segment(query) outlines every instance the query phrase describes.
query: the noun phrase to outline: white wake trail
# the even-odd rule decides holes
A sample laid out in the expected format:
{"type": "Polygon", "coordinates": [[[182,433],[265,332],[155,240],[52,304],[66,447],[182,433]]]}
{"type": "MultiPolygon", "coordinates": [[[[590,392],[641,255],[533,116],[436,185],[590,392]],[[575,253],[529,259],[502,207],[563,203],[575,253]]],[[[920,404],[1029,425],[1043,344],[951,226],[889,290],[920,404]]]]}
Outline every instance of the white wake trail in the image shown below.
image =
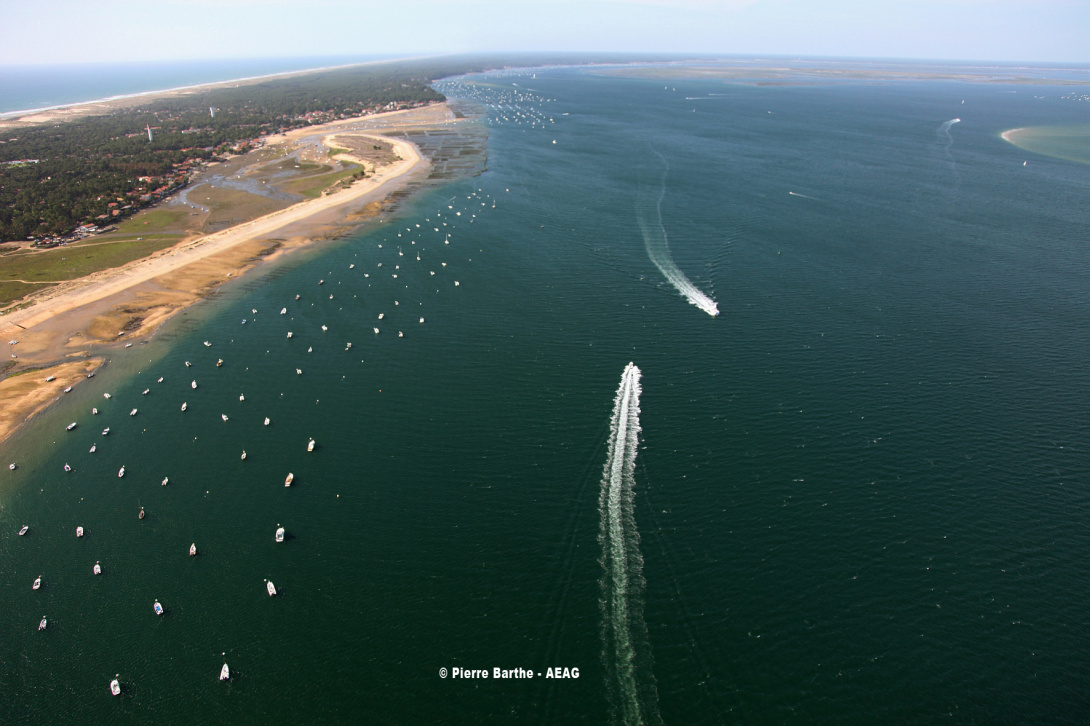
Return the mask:
{"type": "Polygon", "coordinates": [[[661,207],[666,188],[666,179],[669,169],[666,159],[657,151],[651,150],[661,160],[664,166],[657,195],[645,189],[639,191],[636,204],[637,220],[645,243],[645,247],[651,260],[664,276],[690,303],[713,316],[717,316],[719,312],[715,301],[696,287],[676,265],[671,256],[667,236],[662,220],[661,207]]]}
{"type": "Polygon", "coordinates": [[[640,428],[639,418],[640,369],[630,362],[625,369],[614,401],[607,459],[603,472],[599,501],[602,577],[600,581],[601,589],[603,659],[615,722],[627,725],[659,723],[656,686],[650,667],[650,649],[642,614],[643,602],[642,557],[639,550],[639,538],[634,517],[634,474],[640,428]]]}

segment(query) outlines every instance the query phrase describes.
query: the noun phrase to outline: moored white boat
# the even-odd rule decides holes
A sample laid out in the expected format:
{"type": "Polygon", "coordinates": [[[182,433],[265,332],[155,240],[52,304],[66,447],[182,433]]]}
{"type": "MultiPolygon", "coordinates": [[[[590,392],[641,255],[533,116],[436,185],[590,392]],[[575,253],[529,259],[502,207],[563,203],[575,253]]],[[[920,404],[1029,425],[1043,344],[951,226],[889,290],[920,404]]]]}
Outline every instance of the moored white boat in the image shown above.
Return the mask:
{"type": "Polygon", "coordinates": [[[121,689],[118,677],[115,677],[110,683],[110,691],[112,695],[117,696],[121,695],[121,689]]]}
{"type": "Polygon", "coordinates": [[[195,543],[192,543],[189,549],[189,556],[196,556],[197,552],[197,549],[195,543]]]}
{"type": "Polygon", "coordinates": [[[197,383],[194,379],[192,382],[191,380],[191,387],[192,389],[196,389],[197,387],[197,383]]]}
{"type": "Polygon", "coordinates": [[[102,435],[105,436],[109,434],[111,428],[107,427],[102,431],[102,435]]]}
{"type": "Polygon", "coordinates": [[[222,667],[219,676],[219,681],[225,681],[230,679],[230,673],[229,668],[227,663],[225,662],[222,667]]]}
{"type": "Polygon", "coordinates": [[[264,420],[264,425],[266,426],[270,425],[271,421],[269,417],[265,417],[264,420]]]}
{"type": "Polygon", "coordinates": [[[169,482],[169,477],[164,477],[164,478],[161,482],[162,487],[163,486],[167,486],[169,482]]]}
{"type": "Polygon", "coordinates": [[[286,487],[290,487],[294,477],[293,473],[289,473],[286,478],[285,481],[284,486],[286,487]]]}
{"type": "Polygon", "coordinates": [[[76,530],[76,534],[77,538],[82,538],[84,535],[84,528],[81,526],[77,526],[76,530]]]}
{"type": "Polygon", "coordinates": [[[187,402],[183,402],[183,403],[180,408],[180,409],[182,412],[186,411],[187,407],[187,402]]]}
{"type": "Polygon", "coordinates": [[[240,458],[242,460],[246,460],[247,456],[247,454],[245,450],[243,450],[240,458]]]}
{"type": "Polygon", "coordinates": [[[308,440],[307,451],[309,452],[313,452],[315,448],[316,444],[315,440],[312,438],[308,440]]]}
{"type": "Polygon", "coordinates": [[[278,593],[272,581],[266,580],[267,591],[270,596],[274,596],[278,593]]]}
{"type": "Polygon", "coordinates": [[[38,628],[39,631],[45,630],[47,627],[47,618],[43,616],[43,617],[40,622],[38,628]]]}
{"type": "Polygon", "coordinates": [[[29,526],[27,525],[23,525],[19,531],[17,535],[21,536],[25,535],[29,530],[29,526]]]}
{"type": "Polygon", "coordinates": [[[32,590],[36,590],[40,589],[41,585],[41,576],[39,576],[33,581],[32,586],[32,590]]]}
{"type": "Polygon", "coordinates": [[[155,600],[153,604],[153,609],[156,614],[160,616],[164,614],[164,609],[158,600],[155,600]]]}
{"type": "Polygon", "coordinates": [[[101,575],[102,573],[102,569],[99,561],[96,561],[96,562],[93,568],[93,573],[96,575],[101,575]]]}
{"type": "Polygon", "coordinates": [[[227,415],[225,414],[221,414],[221,417],[224,422],[226,422],[229,420],[227,415]]]}
{"type": "Polygon", "coordinates": [[[90,453],[95,453],[96,449],[97,449],[97,445],[94,444],[90,447],[89,452],[90,453]]]}
{"type": "Polygon", "coordinates": [[[278,526],[275,533],[275,542],[283,542],[285,538],[285,528],[278,526]]]}
{"type": "Polygon", "coordinates": [[[129,416],[133,416],[137,415],[138,410],[137,408],[133,408],[130,412],[129,416]]]}
{"type": "Polygon", "coordinates": [[[73,422],[68,425],[67,424],[66,430],[70,431],[77,427],[78,424],[75,422],[73,422]]]}
{"type": "Polygon", "coordinates": [[[120,478],[124,477],[125,473],[125,467],[123,466],[119,469],[118,476],[120,478]]]}

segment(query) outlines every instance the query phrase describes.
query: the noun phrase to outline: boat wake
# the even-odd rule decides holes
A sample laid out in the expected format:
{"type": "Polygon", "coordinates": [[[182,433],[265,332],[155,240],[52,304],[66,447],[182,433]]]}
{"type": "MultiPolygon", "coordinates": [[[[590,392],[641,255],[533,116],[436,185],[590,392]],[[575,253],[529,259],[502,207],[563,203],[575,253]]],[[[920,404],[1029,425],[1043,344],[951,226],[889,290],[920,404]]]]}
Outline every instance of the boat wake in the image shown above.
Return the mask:
{"type": "Polygon", "coordinates": [[[662,220],[661,208],[666,188],[666,179],[669,169],[666,158],[652,148],[652,152],[663,162],[663,169],[657,194],[641,183],[636,205],[637,219],[650,259],[669,282],[692,304],[710,315],[715,316],[719,314],[717,303],[693,284],[674,262],[671,256],[667,237],[662,220]]]}
{"type": "Polygon", "coordinates": [[[643,593],[642,560],[634,515],[634,473],[640,427],[639,421],[640,369],[630,362],[625,369],[614,401],[607,459],[603,472],[599,500],[602,575],[600,581],[601,594],[603,661],[614,724],[660,723],[656,685],[651,669],[651,652],[643,615],[643,593]]]}
{"type": "Polygon", "coordinates": [[[960,122],[961,118],[954,118],[943,123],[936,132],[940,142],[943,143],[943,150],[951,169],[960,184],[960,175],[958,172],[956,164],[950,150],[953,143],[953,138],[950,132],[953,125],[960,122]]]}

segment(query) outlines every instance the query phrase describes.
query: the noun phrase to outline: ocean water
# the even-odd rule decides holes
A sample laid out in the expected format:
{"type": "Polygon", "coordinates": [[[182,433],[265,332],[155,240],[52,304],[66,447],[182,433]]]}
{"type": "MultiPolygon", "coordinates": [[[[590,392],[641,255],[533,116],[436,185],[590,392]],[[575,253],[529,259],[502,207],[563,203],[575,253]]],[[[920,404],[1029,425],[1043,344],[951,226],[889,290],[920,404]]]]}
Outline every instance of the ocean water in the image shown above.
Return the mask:
{"type": "Polygon", "coordinates": [[[224,59],[212,61],[180,61],[145,63],[113,63],[0,66],[0,114],[92,101],[113,97],[244,78],[377,60],[377,57],[331,57],[247,59],[224,59]]]}
{"type": "Polygon", "coordinates": [[[112,351],[110,365],[0,449],[19,469],[0,469],[0,722],[213,723],[275,719],[340,723],[1084,723],[1090,708],[1089,537],[1090,407],[1088,302],[1090,199],[1085,166],[1022,152],[997,136],[1007,128],[1083,121],[1087,107],[1056,86],[950,82],[730,85],[710,79],[651,80],[582,69],[544,69],[443,82],[441,91],[481,103],[489,132],[487,172],[422,193],[384,227],[305,254],[228,287],[144,344],[112,351]],[[529,669],[533,678],[453,678],[453,669],[529,669]],[[115,673],[125,688],[119,699],[107,692],[115,673]],[[215,680],[225,659],[233,680],[215,680]],[[579,677],[547,678],[551,667],[579,677]]]}

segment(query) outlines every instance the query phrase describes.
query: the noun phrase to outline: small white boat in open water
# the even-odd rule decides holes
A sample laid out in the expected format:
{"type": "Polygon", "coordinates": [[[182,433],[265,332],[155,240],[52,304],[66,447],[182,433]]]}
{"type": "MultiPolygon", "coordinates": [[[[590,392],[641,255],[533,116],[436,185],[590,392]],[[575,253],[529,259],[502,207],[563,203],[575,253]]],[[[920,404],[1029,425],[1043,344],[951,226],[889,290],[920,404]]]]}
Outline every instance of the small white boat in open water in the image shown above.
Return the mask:
{"type": "Polygon", "coordinates": [[[155,600],[153,604],[153,609],[156,615],[162,616],[164,613],[164,609],[158,600],[155,600]]]}
{"type": "Polygon", "coordinates": [[[277,591],[274,585],[270,580],[266,580],[267,591],[270,596],[276,596],[277,591]]]}
{"type": "Polygon", "coordinates": [[[285,528],[278,526],[275,533],[275,541],[279,543],[284,541],[285,537],[285,528]]]}
{"type": "Polygon", "coordinates": [[[81,526],[77,526],[76,530],[76,534],[77,538],[82,538],[84,535],[84,528],[81,526]]]}
{"type": "Polygon", "coordinates": [[[43,617],[40,622],[38,628],[39,631],[45,630],[47,627],[47,618],[43,616],[43,617]]]}
{"type": "Polygon", "coordinates": [[[121,689],[118,677],[115,677],[110,683],[110,691],[112,695],[117,696],[121,695],[121,689]]]}
{"type": "Polygon", "coordinates": [[[39,576],[33,581],[32,586],[32,590],[36,590],[40,589],[41,585],[41,576],[39,576]]]}
{"type": "Polygon", "coordinates": [[[187,407],[187,402],[183,402],[180,409],[182,412],[186,411],[187,407]]]}
{"type": "Polygon", "coordinates": [[[284,484],[285,487],[290,487],[294,477],[293,473],[289,473],[286,478],[284,484]]]}
{"type": "Polygon", "coordinates": [[[312,438],[308,440],[307,451],[309,452],[313,452],[315,448],[316,444],[315,440],[312,438]]]}
{"type": "Polygon", "coordinates": [[[28,531],[29,530],[29,526],[27,525],[23,525],[19,531],[17,535],[21,536],[25,535],[28,531]]]}
{"type": "Polygon", "coordinates": [[[120,478],[124,477],[125,473],[125,468],[123,465],[118,472],[118,477],[120,478]]]}
{"type": "Polygon", "coordinates": [[[96,575],[101,575],[102,571],[99,561],[96,561],[96,562],[93,569],[93,573],[96,575]]]}
{"type": "Polygon", "coordinates": [[[222,667],[219,676],[219,681],[226,681],[230,679],[230,673],[229,668],[227,663],[225,662],[222,667]]]}
{"type": "Polygon", "coordinates": [[[189,549],[189,556],[196,556],[197,552],[197,549],[195,543],[192,543],[189,549]]]}

